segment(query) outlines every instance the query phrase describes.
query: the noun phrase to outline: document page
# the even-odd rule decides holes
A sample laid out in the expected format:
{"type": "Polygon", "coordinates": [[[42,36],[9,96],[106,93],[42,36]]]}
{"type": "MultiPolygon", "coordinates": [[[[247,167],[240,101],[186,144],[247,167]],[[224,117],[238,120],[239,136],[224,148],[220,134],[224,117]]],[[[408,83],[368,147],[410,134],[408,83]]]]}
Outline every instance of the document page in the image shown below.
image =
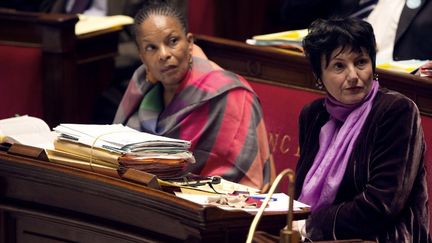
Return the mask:
{"type": "Polygon", "coordinates": [[[51,149],[54,147],[53,144],[54,141],[57,136],[42,119],[25,115],[25,116],[14,117],[0,120],[0,142],[13,144],[14,143],[18,143],[35,147],[51,149]]]}

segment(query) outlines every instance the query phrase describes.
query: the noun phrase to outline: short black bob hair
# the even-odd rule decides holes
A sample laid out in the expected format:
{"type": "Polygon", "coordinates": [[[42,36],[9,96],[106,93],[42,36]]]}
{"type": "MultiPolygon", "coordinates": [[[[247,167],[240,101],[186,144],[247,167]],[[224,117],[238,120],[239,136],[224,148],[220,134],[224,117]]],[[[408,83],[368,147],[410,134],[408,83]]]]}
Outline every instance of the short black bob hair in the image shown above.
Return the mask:
{"type": "Polygon", "coordinates": [[[367,52],[372,61],[373,72],[375,73],[376,55],[376,42],[372,26],[367,22],[357,18],[344,17],[346,18],[333,18],[326,20],[320,19],[316,20],[310,25],[308,34],[303,41],[303,46],[306,57],[308,58],[314,73],[317,79],[321,80],[322,73],[321,68],[322,56],[324,55],[326,62],[326,66],[328,65],[333,51],[341,47],[343,52],[347,49],[356,52],[361,52],[361,48],[364,48],[367,52]]]}

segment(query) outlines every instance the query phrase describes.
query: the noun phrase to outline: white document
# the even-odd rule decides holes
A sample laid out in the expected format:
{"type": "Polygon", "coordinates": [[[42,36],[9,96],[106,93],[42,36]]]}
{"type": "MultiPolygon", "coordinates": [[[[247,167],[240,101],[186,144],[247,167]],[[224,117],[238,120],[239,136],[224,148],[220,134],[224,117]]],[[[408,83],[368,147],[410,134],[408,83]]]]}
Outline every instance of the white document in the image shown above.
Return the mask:
{"type": "Polygon", "coordinates": [[[428,60],[417,60],[413,59],[411,60],[394,61],[379,63],[377,61],[377,68],[379,68],[394,71],[402,72],[406,73],[410,73],[416,70],[421,66],[428,62],[428,60]]]}
{"type": "Polygon", "coordinates": [[[57,136],[42,119],[30,116],[24,115],[25,116],[14,117],[0,120],[0,142],[11,143],[9,144],[17,143],[40,148],[50,149],[54,148],[53,142],[57,136]]]}
{"type": "MultiPolygon", "coordinates": [[[[288,212],[289,202],[289,198],[287,194],[281,193],[274,193],[265,211],[266,212],[288,212]]],[[[216,198],[220,196],[216,195],[214,196],[204,195],[188,194],[175,192],[176,196],[202,205],[215,205],[207,203],[210,197],[216,198]]],[[[231,207],[224,205],[219,206],[219,208],[226,210],[239,210],[249,212],[258,212],[259,208],[237,208],[231,207]]],[[[305,208],[309,208],[309,206],[305,204],[298,201],[294,200],[293,211],[299,211],[305,208]]],[[[256,194],[251,197],[262,197],[264,198],[267,194],[256,194]]]]}
{"type": "Polygon", "coordinates": [[[79,20],[75,26],[75,32],[76,36],[86,34],[97,31],[114,28],[120,28],[125,25],[133,24],[133,18],[129,16],[124,15],[104,16],[95,16],[83,15],[79,15],[79,20]]]}

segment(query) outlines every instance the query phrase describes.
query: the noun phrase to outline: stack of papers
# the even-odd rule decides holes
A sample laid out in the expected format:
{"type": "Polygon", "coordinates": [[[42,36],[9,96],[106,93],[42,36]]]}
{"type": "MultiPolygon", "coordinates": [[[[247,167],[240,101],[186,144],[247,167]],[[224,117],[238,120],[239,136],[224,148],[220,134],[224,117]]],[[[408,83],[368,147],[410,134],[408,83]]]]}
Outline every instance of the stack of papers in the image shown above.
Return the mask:
{"type": "Polygon", "coordinates": [[[192,144],[188,141],[159,136],[135,130],[120,124],[108,125],[66,124],[61,124],[52,130],[42,119],[25,115],[0,120],[0,143],[7,148],[14,144],[20,144],[43,149],[51,162],[58,163],[115,177],[119,177],[125,173],[127,169],[131,168],[153,174],[162,179],[178,178],[184,175],[184,170],[187,165],[196,161],[189,149],[192,144]]]}
{"type": "Polygon", "coordinates": [[[394,71],[406,73],[412,73],[418,69],[421,66],[427,62],[429,61],[425,60],[417,60],[414,59],[410,60],[394,61],[378,63],[376,68],[379,68],[394,71]]]}
{"type": "Polygon", "coordinates": [[[183,140],[169,138],[138,131],[120,124],[110,125],[65,124],[61,124],[53,129],[59,134],[58,139],[54,143],[55,151],[48,151],[50,160],[52,159],[61,162],[61,157],[65,157],[65,153],[74,158],[83,161],[91,170],[108,167],[117,170],[121,176],[127,169],[131,168],[153,174],[162,179],[176,178],[182,175],[187,164],[195,162],[193,155],[189,150],[191,142],[183,140]]]}
{"type": "Polygon", "coordinates": [[[53,129],[60,134],[59,138],[67,141],[80,143],[91,147],[124,153],[133,153],[135,154],[144,153],[148,151],[184,151],[190,148],[190,142],[185,140],[175,139],[138,131],[121,124],[107,125],[68,124],[61,124],[53,129]]]}
{"type": "Polygon", "coordinates": [[[106,16],[99,16],[79,15],[79,20],[75,26],[75,33],[77,36],[87,34],[89,33],[107,29],[120,28],[125,25],[133,24],[133,18],[129,16],[122,15],[106,16]]]}
{"type": "Polygon", "coordinates": [[[288,49],[290,49],[301,52],[303,51],[302,45],[302,41],[308,32],[306,28],[301,30],[296,30],[280,32],[262,35],[258,35],[254,36],[250,39],[246,40],[246,43],[251,45],[266,46],[273,46],[288,49]]]}

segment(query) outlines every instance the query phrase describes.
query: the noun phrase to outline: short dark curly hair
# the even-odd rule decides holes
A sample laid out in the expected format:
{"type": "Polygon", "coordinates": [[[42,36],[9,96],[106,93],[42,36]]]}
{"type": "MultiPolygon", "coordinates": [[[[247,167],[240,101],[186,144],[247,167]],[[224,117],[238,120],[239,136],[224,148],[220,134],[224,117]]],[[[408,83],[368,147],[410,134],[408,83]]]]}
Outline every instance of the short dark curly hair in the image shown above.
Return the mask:
{"type": "Polygon", "coordinates": [[[372,61],[373,72],[375,73],[376,55],[376,44],[375,37],[372,26],[367,22],[358,18],[342,17],[325,20],[321,19],[316,20],[310,25],[308,35],[304,38],[303,43],[304,52],[310,63],[313,71],[317,79],[321,79],[322,72],[321,69],[322,56],[324,55],[326,62],[326,66],[328,65],[333,51],[341,47],[341,52],[348,48],[355,52],[360,52],[363,47],[367,52],[372,61]]]}

